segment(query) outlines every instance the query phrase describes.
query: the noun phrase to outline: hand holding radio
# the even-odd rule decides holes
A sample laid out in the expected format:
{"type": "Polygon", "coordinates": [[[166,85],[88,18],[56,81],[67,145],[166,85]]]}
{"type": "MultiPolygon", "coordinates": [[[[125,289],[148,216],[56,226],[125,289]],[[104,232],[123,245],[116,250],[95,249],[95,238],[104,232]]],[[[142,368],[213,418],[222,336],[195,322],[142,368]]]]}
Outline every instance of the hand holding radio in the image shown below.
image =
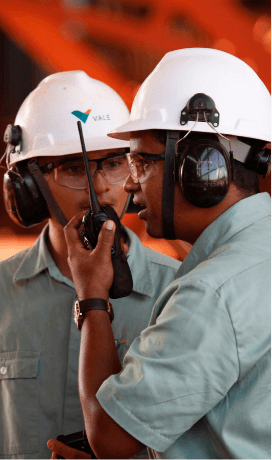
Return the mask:
{"type": "Polygon", "coordinates": [[[111,254],[111,250],[114,240],[115,227],[113,222],[113,229],[109,231],[106,227],[107,222],[102,226],[95,249],[89,251],[85,248],[79,235],[79,230],[82,224],[83,213],[80,213],[72,219],[64,229],[64,233],[68,250],[68,263],[70,267],[79,301],[88,298],[101,298],[108,300],[109,296],[109,292],[113,282],[114,275],[111,254]]]}
{"type": "Polygon", "coordinates": [[[113,281],[109,294],[110,298],[114,299],[127,296],[131,294],[133,285],[131,273],[128,265],[126,256],[122,248],[121,240],[122,238],[122,230],[120,221],[114,209],[110,205],[105,205],[100,207],[101,210],[95,214],[90,208],[84,215],[82,221],[83,229],[80,233],[81,239],[86,249],[96,249],[98,238],[103,223],[109,220],[113,221],[115,224],[115,236],[112,248],[111,249],[111,255],[114,274],[113,281]]]}
{"type": "MultiPolygon", "coordinates": [[[[83,229],[80,233],[80,238],[86,249],[91,249],[95,250],[97,247],[99,235],[103,224],[107,221],[113,221],[115,225],[114,241],[111,247],[111,259],[113,271],[113,279],[109,291],[109,296],[113,299],[131,295],[133,284],[132,277],[125,253],[123,251],[121,242],[122,234],[122,230],[120,221],[114,209],[108,205],[100,206],[92,182],[82,130],[81,122],[79,120],[78,126],[84,161],[89,184],[90,207],[84,215],[82,221],[83,229]]],[[[108,279],[111,271],[110,260],[107,266],[102,266],[106,256],[106,250],[103,246],[111,236],[107,234],[107,230],[103,229],[102,235],[103,241],[101,241],[101,253],[96,251],[94,255],[87,257],[90,263],[95,264],[93,267],[94,271],[95,279],[100,276],[95,287],[95,291],[99,290],[106,291],[103,287],[98,285],[102,283],[106,286],[102,271],[105,276],[105,267],[108,271],[106,278],[108,279]]],[[[87,283],[79,280],[80,267],[76,268],[71,266],[72,273],[77,272],[77,283],[82,294],[84,284],[93,284],[93,280],[89,279],[87,283]]],[[[69,243],[73,246],[73,240],[69,238],[69,225],[65,232],[69,243]]],[[[78,220],[72,220],[71,228],[78,228],[78,220]]],[[[93,271],[91,267],[88,267],[87,272],[93,271]]],[[[81,275],[85,278],[86,271],[81,275]]],[[[86,261],[86,252],[84,250],[84,256],[86,261]]],[[[76,255],[73,251],[73,259],[76,255]]],[[[94,297],[92,292],[90,297],[94,297]]],[[[72,254],[70,250],[71,258],[72,254]]]]}

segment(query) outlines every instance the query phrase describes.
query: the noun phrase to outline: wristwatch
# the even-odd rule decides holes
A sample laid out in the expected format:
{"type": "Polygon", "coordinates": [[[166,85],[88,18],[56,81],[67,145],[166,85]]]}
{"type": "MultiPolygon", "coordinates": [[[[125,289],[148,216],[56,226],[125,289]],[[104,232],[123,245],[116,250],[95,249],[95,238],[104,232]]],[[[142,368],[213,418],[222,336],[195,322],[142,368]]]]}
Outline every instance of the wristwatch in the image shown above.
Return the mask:
{"type": "Polygon", "coordinates": [[[112,306],[110,302],[100,298],[91,298],[80,301],[77,300],[75,303],[74,312],[74,320],[76,324],[78,329],[81,330],[85,313],[90,310],[104,310],[108,312],[110,319],[111,323],[112,322],[114,318],[114,314],[112,306]]]}

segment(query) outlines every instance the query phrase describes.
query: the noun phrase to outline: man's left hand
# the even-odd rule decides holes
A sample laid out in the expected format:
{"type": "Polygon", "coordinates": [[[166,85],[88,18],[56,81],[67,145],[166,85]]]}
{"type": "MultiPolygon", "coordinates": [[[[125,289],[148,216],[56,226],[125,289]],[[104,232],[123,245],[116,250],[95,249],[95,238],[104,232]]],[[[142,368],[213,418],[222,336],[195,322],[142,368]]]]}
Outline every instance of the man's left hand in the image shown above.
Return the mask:
{"type": "Polygon", "coordinates": [[[74,449],[56,440],[52,439],[50,439],[47,444],[48,448],[52,451],[52,454],[51,459],[57,459],[61,457],[65,459],[89,459],[91,458],[90,454],[85,453],[85,452],[74,449]]]}
{"type": "Polygon", "coordinates": [[[78,231],[81,225],[83,214],[81,213],[73,218],[64,229],[64,233],[68,250],[68,262],[74,282],[77,294],[79,300],[83,300],[89,298],[102,298],[108,301],[109,295],[109,291],[113,281],[113,270],[111,256],[111,248],[114,241],[115,227],[115,223],[111,221],[106,221],[103,225],[99,234],[96,249],[87,251],[80,239],[78,231]],[[112,222],[113,225],[112,230],[106,227],[112,222]]]}

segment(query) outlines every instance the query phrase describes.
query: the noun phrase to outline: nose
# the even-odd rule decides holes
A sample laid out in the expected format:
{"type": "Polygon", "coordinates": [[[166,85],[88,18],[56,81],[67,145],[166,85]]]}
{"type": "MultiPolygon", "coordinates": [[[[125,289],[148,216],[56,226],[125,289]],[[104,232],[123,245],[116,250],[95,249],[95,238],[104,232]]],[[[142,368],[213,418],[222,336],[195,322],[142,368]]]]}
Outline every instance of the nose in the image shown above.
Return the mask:
{"type": "Polygon", "coordinates": [[[93,184],[95,191],[97,195],[100,195],[110,190],[110,185],[105,177],[103,172],[102,170],[98,170],[92,179],[93,184]]]}
{"type": "Polygon", "coordinates": [[[133,193],[133,194],[141,189],[140,184],[139,182],[135,183],[133,180],[131,175],[128,175],[123,185],[124,190],[128,193],[133,193]]]}

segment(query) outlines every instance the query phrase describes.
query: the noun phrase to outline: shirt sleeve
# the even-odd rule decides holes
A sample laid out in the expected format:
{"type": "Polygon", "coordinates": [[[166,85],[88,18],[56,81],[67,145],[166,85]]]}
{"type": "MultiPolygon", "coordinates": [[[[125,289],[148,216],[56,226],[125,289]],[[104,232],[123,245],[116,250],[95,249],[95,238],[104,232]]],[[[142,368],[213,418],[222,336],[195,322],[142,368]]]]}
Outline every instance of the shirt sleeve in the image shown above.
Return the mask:
{"type": "Polygon", "coordinates": [[[112,376],[103,383],[97,394],[97,398],[104,410],[124,429],[144,444],[160,452],[165,451],[185,432],[214,407],[225,395],[239,377],[239,366],[235,336],[228,310],[216,292],[202,281],[182,282],[171,283],[171,289],[159,298],[156,311],[161,312],[154,324],[145,329],[134,341],[124,359],[123,368],[120,374],[112,376]]]}

